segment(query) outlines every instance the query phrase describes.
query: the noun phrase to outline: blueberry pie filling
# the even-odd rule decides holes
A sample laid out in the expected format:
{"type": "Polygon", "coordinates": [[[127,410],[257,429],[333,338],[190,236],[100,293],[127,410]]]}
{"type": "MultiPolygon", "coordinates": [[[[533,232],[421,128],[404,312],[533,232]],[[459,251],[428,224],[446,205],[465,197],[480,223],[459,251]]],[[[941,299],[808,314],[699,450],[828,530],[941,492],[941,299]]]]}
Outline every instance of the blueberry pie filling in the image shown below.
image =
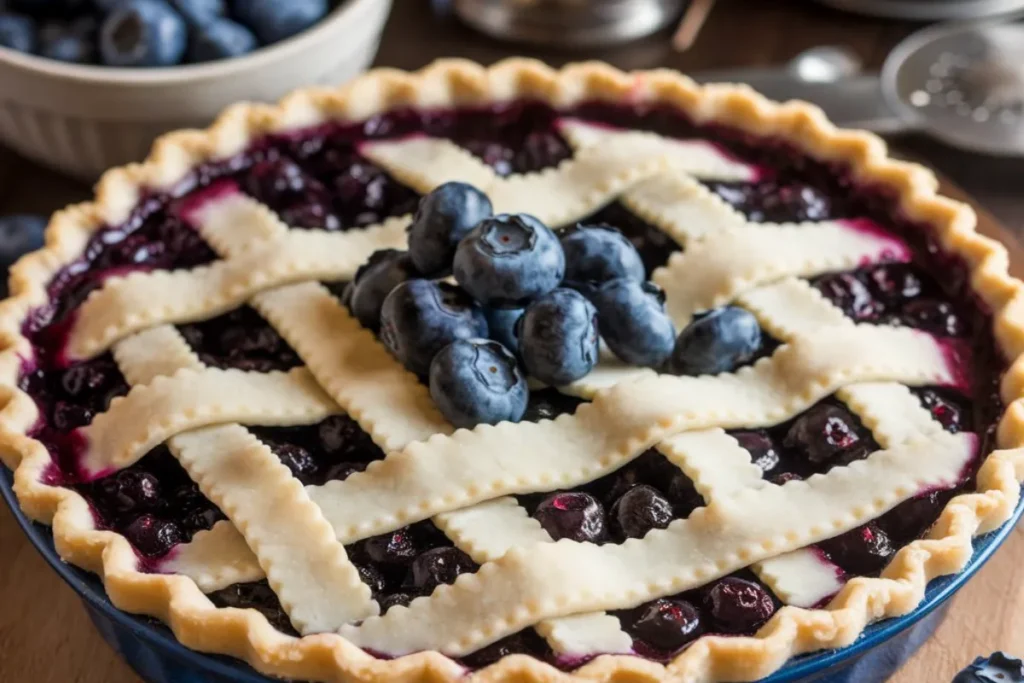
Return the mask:
{"type": "Polygon", "coordinates": [[[785,605],[824,608],[852,577],[878,577],[901,548],[926,534],[953,495],[976,490],[978,469],[993,450],[1003,405],[997,386],[1009,366],[992,332],[994,315],[969,286],[968,262],[939,248],[932,226],[904,215],[892,189],[856,181],[851,167],[817,160],[781,139],[754,136],[725,125],[697,124],[674,104],[619,103],[596,99],[560,109],[526,97],[500,104],[436,109],[395,108],[354,123],[333,123],[260,137],[224,160],[202,162],[170,189],[144,188],[126,220],[101,227],[46,284],[46,300],[27,313],[21,329],[32,350],[23,356],[18,385],[40,413],[29,433],[50,453],[42,482],[74,490],[88,502],[96,529],[114,531],[128,541],[143,573],[192,575],[216,607],[253,608],[288,636],[334,630],[381,658],[437,648],[471,670],[520,653],[571,671],[608,652],[669,663],[701,636],[752,636],[785,605]],[[787,552],[761,552],[757,543],[681,579],[645,579],[655,593],[574,613],[513,611],[495,628],[445,629],[433,647],[429,635],[391,638],[413,615],[442,618],[470,587],[496,573],[521,571],[519,547],[538,541],[538,563],[585,543],[622,559],[692,530],[744,503],[799,506],[832,478],[864,476],[888,464],[907,480],[878,512],[829,533],[816,527],[787,552]],[[302,484],[287,500],[297,519],[317,518],[315,540],[277,540],[292,553],[310,549],[310,574],[347,595],[316,616],[302,611],[304,596],[269,580],[243,519],[271,525],[256,507],[225,493],[215,476],[242,483],[262,472],[276,501],[275,476],[302,484]],[[600,463],[572,443],[537,481],[514,463],[561,434],[620,422],[623,432],[593,437],[600,463]],[[103,301],[130,311],[164,271],[188,295],[157,313],[92,323],[103,301]],[[898,454],[917,445],[912,429],[959,454],[943,472],[917,474],[898,454]],[[634,421],[658,411],[658,399],[628,392],[640,385],[667,404],[704,391],[712,408],[658,418],[652,437],[634,421]],[[190,380],[208,388],[179,424],[158,418],[186,394],[190,380]],[[536,184],[536,211],[514,207],[516,183],[567,183],[550,197],[536,184]],[[639,172],[614,191],[590,176],[634,160],[639,172]],[[873,345],[880,364],[842,365],[857,343],[873,345]],[[824,378],[808,392],[798,386],[805,362],[824,378]],[[236,550],[237,577],[207,565],[236,550]],[[252,472],[227,459],[231,448],[250,449],[252,472]],[[781,256],[763,254],[772,268],[746,268],[775,239],[781,256]],[[116,415],[152,421],[119,431],[110,427],[116,415]],[[299,396],[294,406],[264,405],[266,396],[299,396]],[[253,271],[271,259],[279,248],[284,270],[253,271]],[[478,464],[492,456],[505,464],[496,476],[478,464]],[[469,457],[475,439],[498,450],[469,457]],[[430,491],[431,466],[445,482],[430,491]],[[808,330],[832,329],[826,344],[808,330]]]}

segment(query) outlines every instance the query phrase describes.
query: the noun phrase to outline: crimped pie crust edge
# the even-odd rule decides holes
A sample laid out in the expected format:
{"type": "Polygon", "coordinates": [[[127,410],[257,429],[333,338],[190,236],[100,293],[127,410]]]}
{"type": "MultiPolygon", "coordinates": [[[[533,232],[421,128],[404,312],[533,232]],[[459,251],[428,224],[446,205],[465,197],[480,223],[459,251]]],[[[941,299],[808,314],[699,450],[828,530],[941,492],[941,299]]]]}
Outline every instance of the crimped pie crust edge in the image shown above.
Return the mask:
{"type": "Polygon", "coordinates": [[[526,655],[511,656],[473,674],[474,680],[605,680],[632,675],[634,679],[691,681],[756,680],[778,669],[794,654],[851,644],[870,621],[911,612],[920,602],[930,578],[959,571],[971,556],[971,536],[993,529],[1009,519],[1019,499],[1024,470],[1024,284],[1008,275],[1007,250],[999,243],[975,233],[976,219],[970,207],[936,195],[936,177],[921,166],[889,159],[883,141],[868,133],[836,130],[816,107],[803,103],[774,104],[743,85],[696,86],[690,79],[668,69],[626,74],[601,63],[576,64],[557,71],[530,60],[510,59],[487,69],[463,60],[442,60],[415,74],[380,68],[337,90],[313,89],[296,92],[276,106],[241,104],[227,110],[208,131],[179,131],[159,139],[146,163],[111,170],[100,181],[95,202],[72,206],[56,214],[47,231],[47,247],[23,258],[11,271],[11,298],[0,304],[0,401],[0,458],[15,471],[15,491],[24,510],[36,520],[53,525],[56,548],[65,560],[100,574],[113,603],[122,610],[154,616],[169,624],[180,641],[192,649],[235,656],[269,674],[299,679],[365,681],[451,680],[462,677],[466,669],[434,651],[388,660],[377,660],[336,635],[324,634],[298,639],[278,633],[254,610],[216,609],[188,577],[139,573],[135,554],[120,534],[95,530],[87,503],[77,492],[40,483],[50,457],[43,444],[27,436],[38,416],[33,401],[16,387],[22,361],[31,349],[20,328],[29,310],[46,302],[46,286],[53,274],[80,254],[91,234],[102,226],[124,221],[146,187],[172,187],[204,160],[233,156],[265,133],[304,128],[328,120],[357,121],[402,106],[446,108],[526,98],[541,99],[561,108],[583,100],[667,102],[687,112],[697,123],[718,122],[757,135],[784,139],[815,158],[847,164],[861,183],[894,189],[907,216],[932,226],[943,250],[961,256],[971,271],[971,287],[992,312],[997,344],[1010,363],[1001,388],[1006,410],[997,430],[1000,450],[989,455],[978,474],[978,492],[956,497],[946,506],[928,537],[903,547],[881,577],[851,580],[824,610],[783,607],[755,637],[703,637],[666,666],[635,657],[605,655],[568,674],[526,655]]]}

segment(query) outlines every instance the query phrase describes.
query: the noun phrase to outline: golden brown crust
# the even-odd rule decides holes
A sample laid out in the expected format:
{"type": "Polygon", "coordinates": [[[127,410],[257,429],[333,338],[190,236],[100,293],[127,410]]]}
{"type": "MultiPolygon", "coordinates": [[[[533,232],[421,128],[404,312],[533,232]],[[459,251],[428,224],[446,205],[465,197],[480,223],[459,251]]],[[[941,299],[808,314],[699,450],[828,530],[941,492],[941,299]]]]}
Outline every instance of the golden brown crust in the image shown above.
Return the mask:
{"type": "Polygon", "coordinates": [[[1008,276],[1006,249],[975,232],[975,217],[969,207],[937,195],[935,176],[919,166],[889,159],[883,142],[869,133],[836,130],[818,109],[803,103],[774,104],[745,87],[726,85],[699,86],[673,71],[626,74],[599,63],[578,64],[556,72],[534,61],[508,60],[488,69],[463,61],[441,61],[416,74],[378,69],[337,91],[313,90],[298,92],[277,106],[240,105],[229,110],[207,131],[185,131],[162,137],[145,163],[111,171],[100,181],[95,202],[71,207],[55,215],[47,232],[47,247],[24,258],[11,271],[12,298],[0,303],[0,401],[0,458],[15,471],[15,490],[25,511],[36,520],[53,525],[57,548],[64,559],[101,575],[114,604],[125,611],[148,614],[167,622],[184,645],[199,650],[233,655],[270,674],[296,679],[375,681],[452,680],[465,673],[461,666],[437,653],[420,653],[389,661],[374,659],[335,634],[295,639],[278,633],[254,610],[216,609],[188,577],[139,573],[134,552],[120,535],[95,529],[86,501],[73,491],[40,483],[50,457],[43,445],[26,435],[38,417],[33,401],[16,387],[22,361],[31,347],[20,331],[29,309],[46,301],[45,286],[55,272],[80,254],[91,233],[104,224],[123,221],[140,196],[140,187],[172,187],[202,160],[236,154],[264,132],[306,127],[327,119],[358,120],[401,106],[454,106],[533,97],[564,107],[584,99],[664,101],[685,110],[696,122],[716,121],[759,135],[780,138],[818,158],[847,164],[862,183],[887,186],[899,193],[902,209],[910,218],[933,226],[942,248],[963,258],[971,272],[971,285],[993,314],[996,342],[1011,364],[1000,388],[1007,408],[998,428],[998,450],[989,456],[977,476],[978,492],[959,496],[949,503],[928,537],[901,550],[880,579],[852,579],[824,611],[784,607],[754,638],[703,637],[666,667],[633,657],[602,656],[569,675],[527,656],[512,656],[473,675],[485,681],[613,679],[701,681],[755,680],[773,672],[794,654],[851,644],[870,621],[908,613],[919,603],[930,578],[959,571],[971,555],[971,536],[996,528],[1012,516],[1024,473],[1024,284],[1008,276]]]}

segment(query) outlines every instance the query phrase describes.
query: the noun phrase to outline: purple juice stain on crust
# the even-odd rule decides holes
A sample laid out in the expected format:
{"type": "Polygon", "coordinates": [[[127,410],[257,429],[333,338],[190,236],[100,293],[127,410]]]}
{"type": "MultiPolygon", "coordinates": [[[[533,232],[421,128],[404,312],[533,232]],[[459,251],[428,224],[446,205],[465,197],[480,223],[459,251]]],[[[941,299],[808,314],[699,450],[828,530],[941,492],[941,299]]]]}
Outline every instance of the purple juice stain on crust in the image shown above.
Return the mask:
{"type": "MultiPolygon", "coordinates": [[[[334,230],[358,228],[413,211],[418,197],[358,152],[365,142],[423,135],[448,138],[468,149],[503,176],[554,167],[572,155],[557,126],[560,117],[572,117],[603,125],[644,130],[684,140],[704,139],[728,156],[756,168],[759,176],[747,182],[705,184],[753,221],[843,220],[849,227],[892,242],[881,258],[914,262],[872,265],[851,273],[859,286],[853,298],[841,280],[829,291],[854,303],[866,323],[907,325],[957,336],[941,342],[951,361],[970,360],[971,372],[956,374],[960,401],[939,389],[941,401],[921,392],[922,402],[949,429],[980,434],[980,453],[990,450],[1001,409],[997,382],[1006,365],[995,350],[989,315],[969,291],[966,264],[942,252],[926,227],[902,217],[893,191],[857,184],[848,168],[813,160],[782,141],[758,138],[721,126],[696,126],[684,113],[662,104],[588,102],[561,113],[542,103],[526,101],[458,111],[395,110],[356,124],[331,124],[264,138],[234,158],[203,164],[171,191],[146,192],[125,222],[96,231],[81,258],[59,271],[48,286],[49,302],[29,313],[23,328],[35,351],[22,370],[21,386],[40,406],[40,421],[31,433],[45,443],[55,459],[43,476],[46,482],[73,487],[89,500],[99,527],[135,535],[142,566],[157,571],[176,546],[224,516],[193,484],[166,448],[158,448],[122,473],[84,484],[77,463],[82,444],[78,430],[128,388],[109,355],[88,363],[72,363],[64,349],[80,303],[110,275],[135,270],[193,268],[218,258],[193,227],[204,205],[245,190],[263,199],[294,227],[334,230]],[[101,381],[82,369],[96,363],[111,370],[101,381]],[[152,486],[160,488],[160,504],[153,504],[152,486]],[[928,273],[941,273],[941,283],[928,273]]],[[[384,456],[367,434],[346,416],[336,416],[312,427],[255,430],[306,483],[343,478],[384,456]]],[[[293,368],[302,361],[254,311],[245,309],[179,329],[208,364],[257,371],[293,368]]],[[[403,538],[349,545],[349,555],[378,586],[378,598],[384,605],[405,604],[419,595],[406,556],[452,546],[429,521],[402,530],[403,538]]],[[[691,481],[653,452],[580,490],[593,496],[607,513],[626,492],[642,484],[653,488],[671,504],[674,519],[684,517],[703,504],[691,481]]],[[[812,462],[784,444],[792,422],[769,429],[752,444],[767,479],[803,478],[831,465],[812,462]]],[[[589,220],[614,224],[638,247],[649,274],[680,246],[615,202],[589,220]]],[[[952,492],[926,491],[877,520],[878,528],[900,545],[924,533],[952,492]]],[[[264,582],[231,587],[213,597],[218,605],[259,608],[283,632],[294,633],[272,591],[264,582]]],[[[476,667],[495,657],[522,650],[567,669],[589,659],[555,660],[544,642],[529,630],[465,661],[476,667]]],[[[552,392],[535,392],[528,414],[530,420],[551,419],[580,403],[552,392]]],[[[678,596],[696,607],[709,632],[723,632],[705,608],[702,590],[678,596]]],[[[981,458],[967,464],[958,490],[968,489],[981,458]]],[[[663,661],[667,656],[639,643],[637,653],[663,661]]],[[[528,509],[534,509],[542,497],[522,497],[528,509]]],[[[855,423],[861,443],[871,437],[855,423]]]]}

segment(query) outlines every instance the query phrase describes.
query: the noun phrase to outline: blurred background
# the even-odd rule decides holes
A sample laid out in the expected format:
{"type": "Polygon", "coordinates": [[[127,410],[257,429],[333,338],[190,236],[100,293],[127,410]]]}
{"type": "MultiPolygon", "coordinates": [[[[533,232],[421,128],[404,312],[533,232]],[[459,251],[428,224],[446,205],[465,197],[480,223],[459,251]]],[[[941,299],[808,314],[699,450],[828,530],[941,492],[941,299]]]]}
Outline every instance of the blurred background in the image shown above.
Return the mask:
{"type": "MultiPolygon", "coordinates": [[[[194,37],[183,59],[208,63],[165,69],[118,69],[37,58],[0,47],[0,141],[0,213],[48,213],[66,203],[85,199],[98,170],[139,157],[160,130],[207,123],[226,103],[241,99],[273,99],[301,84],[341,82],[369,64],[414,70],[441,56],[465,57],[487,64],[511,55],[528,55],[556,65],[583,59],[601,59],[625,69],[672,67],[705,79],[748,80],[775,98],[803,97],[820,102],[839,123],[868,127],[886,133],[897,154],[922,160],[953,181],[1015,233],[1024,231],[1024,127],[1019,116],[1024,105],[1024,54],[1011,51],[1000,58],[1017,65],[1018,74],[966,69],[963,55],[978,54],[978,44],[956,37],[920,60],[906,53],[898,60],[904,70],[891,79],[910,115],[934,110],[938,131],[911,132],[922,124],[883,95],[878,74],[895,48],[912,35],[940,19],[976,19],[1024,9],[1024,0],[427,0],[345,0],[298,37],[235,59],[216,59],[254,50],[228,43],[203,59],[195,58],[194,37]],[[807,83],[837,78],[844,83],[807,83]],[[1000,106],[986,108],[997,95],[1000,106]]],[[[1024,51],[1024,22],[1012,15],[1000,22],[1018,31],[1005,42],[1024,51]]],[[[96,50],[77,60],[105,63],[103,25],[96,50]]],[[[45,20],[38,28],[37,53],[47,51],[47,27],[45,20]]]]}

